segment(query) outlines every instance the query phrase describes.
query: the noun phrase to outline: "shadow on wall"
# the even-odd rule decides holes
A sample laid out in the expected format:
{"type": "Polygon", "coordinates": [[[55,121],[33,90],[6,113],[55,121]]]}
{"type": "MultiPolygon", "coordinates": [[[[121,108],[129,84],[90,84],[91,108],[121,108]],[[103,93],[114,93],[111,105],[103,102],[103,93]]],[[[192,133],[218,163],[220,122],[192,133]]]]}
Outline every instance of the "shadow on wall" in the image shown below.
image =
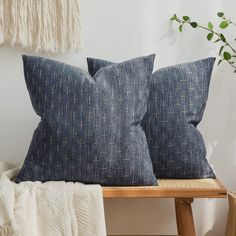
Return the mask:
{"type": "MultiPolygon", "coordinates": [[[[213,222],[214,222],[211,229],[207,232],[206,232],[205,236],[220,236],[225,235],[226,228],[227,210],[226,212],[227,206],[227,200],[223,201],[225,200],[219,199],[221,200],[215,200],[214,203],[214,209],[215,209],[214,213],[212,217],[213,222]]],[[[205,222],[200,222],[203,223],[205,222]]]]}
{"type": "Polygon", "coordinates": [[[105,211],[107,230],[108,235],[160,235],[172,235],[177,233],[176,225],[174,209],[174,201],[167,199],[124,199],[105,199],[105,211]]]}
{"type": "MultiPolygon", "coordinates": [[[[207,11],[203,11],[202,4],[195,4],[194,8],[190,6],[194,1],[187,2],[177,1],[171,4],[167,1],[161,3],[157,1],[146,5],[146,16],[145,20],[147,24],[145,28],[145,35],[149,35],[150,37],[145,38],[145,45],[156,45],[155,49],[157,56],[158,67],[194,60],[204,57],[217,55],[218,51],[205,38],[207,32],[193,30],[186,26],[185,33],[180,34],[176,25],[170,23],[166,19],[176,12],[179,15],[189,14],[194,19],[204,22],[214,18],[218,9],[225,9],[221,1],[214,2],[214,7],[212,7],[212,2],[206,2],[207,6],[207,11]],[[161,31],[159,27],[153,29],[151,22],[158,22],[164,26],[161,31]],[[161,11],[165,12],[166,18],[160,18],[161,11]],[[159,61],[159,55],[170,55],[161,58],[159,61]],[[196,48],[196,41],[199,46],[196,48]],[[151,14],[153,10],[155,13],[151,14]]],[[[211,84],[209,98],[203,120],[199,127],[204,137],[208,152],[208,158],[216,173],[218,178],[222,181],[227,188],[236,190],[236,176],[235,172],[236,162],[236,106],[234,101],[236,100],[236,79],[232,78],[236,76],[228,66],[222,64],[218,70],[216,65],[211,84]]],[[[226,219],[228,206],[227,199],[205,201],[204,208],[202,200],[193,205],[193,210],[195,214],[197,235],[216,236],[221,236],[225,234],[226,219]]]]}
{"type": "Polygon", "coordinates": [[[234,190],[236,189],[236,174],[235,170],[236,164],[236,107],[235,103],[236,99],[235,95],[236,93],[236,75],[232,73],[232,69],[227,65],[222,65],[220,69],[214,74],[211,82],[209,98],[206,111],[204,115],[204,119],[200,127],[205,139],[206,144],[208,152],[208,158],[214,169],[217,175],[229,189],[234,190]]]}
{"type": "MultiPolygon", "coordinates": [[[[235,103],[236,85],[235,74],[233,74],[231,68],[226,65],[222,65],[213,76],[213,80],[211,82],[209,98],[206,111],[204,115],[204,119],[200,128],[204,136],[208,152],[208,158],[215,171],[217,176],[229,190],[236,190],[236,171],[235,173],[236,165],[236,107],[235,103]]],[[[226,225],[228,204],[226,199],[224,200],[215,200],[215,207],[211,214],[211,218],[215,220],[212,229],[205,234],[207,236],[220,236],[224,235],[226,225]]],[[[204,232],[203,225],[203,220],[201,220],[200,231],[204,232]]],[[[207,209],[202,211],[202,218],[204,218],[204,211],[208,211],[210,208],[205,208],[207,209]]]]}
{"type": "MultiPolygon", "coordinates": [[[[236,190],[236,174],[235,170],[236,166],[236,107],[235,103],[236,99],[236,75],[232,73],[231,67],[222,64],[219,69],[215,65],[215,71],[211,82],[209,98],[202,122],[199,127],[204,137],[206,143],[208,154],[207,158],[213,167],[217,176],[229,190],[236,190]]],[[[171,25],[167,29],[163,36],[159,38],[159,45],[163,44],[163,41],[168,41],[170,47],[175,57],[179,58],[183,61],[189,61],[190,56],[192,61],[199,57],[199,55],[204,55],[208,56],[213,55],[217,55],[217,50],[211,47],[212,46],[205,41],[205,32],[195,31],[190,30],[185,34],[178,34],[177,26],[171,25]],[[197,41],[201,47],[196,50],[196,48],[192,47],[192,43],[197,41]],[[175,30],[175,34],[173,34],[173,29],[175,30]]],[[[194,204],[194,213],[196,210],[196,225],[197,235],[214,236],[220,236],[224,235],[225,231],[227,216],[227,212],[228,208],[227,199],[221,199],[219,200],[211,200],[206,202],[205,207],[202,207],[202,202],[194,204]]],[[[204,17],[209,19],[210,15],[204,17]]],[[[161,47],[156,50],[162,50],[161,47]]],[[[197,19],[200,17],[194,17],[197,19]]],[[[191,11],[189,14],[192,15],[191,11]]]]}

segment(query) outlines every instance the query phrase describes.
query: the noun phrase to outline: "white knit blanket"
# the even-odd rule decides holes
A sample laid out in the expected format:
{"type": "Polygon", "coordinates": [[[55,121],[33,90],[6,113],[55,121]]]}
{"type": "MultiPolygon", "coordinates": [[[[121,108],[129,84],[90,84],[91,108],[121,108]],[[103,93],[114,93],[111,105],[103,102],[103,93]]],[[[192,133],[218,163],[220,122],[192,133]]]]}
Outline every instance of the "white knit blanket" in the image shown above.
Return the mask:
{"type": "Polygon", "coordinates": [[[66,236],[106,236],[102,191],[101,186],[97,185],[86,185],[81,183],[49,182],[45,183],[37,182],[24,182],[17,184],[11,181],[17,174],[20,168],[10,164],[0,161],[0,236],[10,235],[13,236],[66,236]]]}

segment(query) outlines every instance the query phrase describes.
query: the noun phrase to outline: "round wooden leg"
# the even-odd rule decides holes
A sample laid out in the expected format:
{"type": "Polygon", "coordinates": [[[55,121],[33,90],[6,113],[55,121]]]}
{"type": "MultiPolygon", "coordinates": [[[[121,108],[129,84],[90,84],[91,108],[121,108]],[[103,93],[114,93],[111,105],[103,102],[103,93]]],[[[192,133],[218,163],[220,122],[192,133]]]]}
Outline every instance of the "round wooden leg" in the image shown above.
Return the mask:
{"type": "Polygon", "coordinates": [[[195,236],[195,230],[193,216],[192,211],[191,204],[193,201],[193,199],[182,199],[176,198],[175,201],[176,217],[178,233],[181,236],[195,236]]]}

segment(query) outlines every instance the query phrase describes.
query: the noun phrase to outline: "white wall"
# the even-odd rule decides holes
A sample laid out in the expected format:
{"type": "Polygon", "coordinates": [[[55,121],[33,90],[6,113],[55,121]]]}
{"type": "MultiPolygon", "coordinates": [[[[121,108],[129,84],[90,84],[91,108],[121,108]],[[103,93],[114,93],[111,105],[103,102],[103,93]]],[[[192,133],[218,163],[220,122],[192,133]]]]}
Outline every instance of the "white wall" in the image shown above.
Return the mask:
{"type": "MultiPolygon", "coordinates": [[[[217,19],[215,13],[220,10],[225,11],[228,16],[235,17],[236,2],[232,0],[207,0],[203,1],[191,0],[91,0],[81,0],[81,16],[83,32],[84,49],[77,53],[70,53],[51,57],[59,60],[86,68],[85,56],[92,56],[117,61],[128,59],[136,56],[145,55],[156,51],[156,67],[173,64],[215,55],[217,51],[205,38],[205,32],[195,31],[187,27],[184,34],[177,33],[177,28],[170,25],[169,18],[173,13],[188,14],[206,24],[210,18],[217,19]]],[[[19,48],[13,48],[4,44],[0,49],[0,160],[23,162],[31,139],[32,133],[38,122],[38,117],[34,114],[24,82],[21,57],[21,53],[30,53],[19,48]]],[[[207,108],[200,128],[204,136],[208,150],[208,157],[218,176],[230,190],[236,190],[236,175],[234,170],[236,166],[236,107],[235,103],[236,97],[236,76],[228,65],[222,65],[220,68],[216,67],[212,80],[207,108]]],[[[108,232],[112,234],[175,234],[176,230],[174,214],[174,206],[172,200],[160,200],[150,199],[128,200],[109,200],[105,201],[108,232]]],[[[196,200],[194,204],[194,214],[198,236],[220,236],[224,235],[227,207],[227,200],[196,200]]]]}

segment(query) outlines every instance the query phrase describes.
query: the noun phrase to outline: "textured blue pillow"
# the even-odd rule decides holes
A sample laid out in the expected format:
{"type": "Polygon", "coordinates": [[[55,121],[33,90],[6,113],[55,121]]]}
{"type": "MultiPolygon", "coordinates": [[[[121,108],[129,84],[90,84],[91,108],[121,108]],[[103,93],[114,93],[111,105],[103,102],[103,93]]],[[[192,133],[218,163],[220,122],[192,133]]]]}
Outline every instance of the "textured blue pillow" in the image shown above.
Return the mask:
{"type": "Polygon", "coordinates": [[[15,182],[26,181],[78,181],[86,183],[95,183],[103,185],[156,185],[157,181],[154,174],[145,135],[139,123],[144,115],[146,110],[148,95],[147,83],[152,73],[153,68],[154,54],[146,57],[141,57],[102,69],[92,77],[86,72],[78,68],[58,62],[44,58],[28,56],[23,56],[25,79],[34,110],[42,118],[35,132],[24,164],[15,182]]]}
{"type": "MultiPolygon", "coordinates": [[[[214,178],[215,176],[206,158],[206,150],[203,138],[199,131],[197,130],[197,126],[202,118],[207,100],[210,80],[215,58],[208,58],[198,61],[167,67],[156,71],[152,76],[150,86],[150,91],[147,112],[142,122],[142,126],[146,134],[150,151],[150,155],[153,163],[153,167],[156,177],[161,178],[214,178]]],[[[112,62],[97,59],[87,58],[89,73],[94,74],[102,67],[113,64],[112,62]]]]}

